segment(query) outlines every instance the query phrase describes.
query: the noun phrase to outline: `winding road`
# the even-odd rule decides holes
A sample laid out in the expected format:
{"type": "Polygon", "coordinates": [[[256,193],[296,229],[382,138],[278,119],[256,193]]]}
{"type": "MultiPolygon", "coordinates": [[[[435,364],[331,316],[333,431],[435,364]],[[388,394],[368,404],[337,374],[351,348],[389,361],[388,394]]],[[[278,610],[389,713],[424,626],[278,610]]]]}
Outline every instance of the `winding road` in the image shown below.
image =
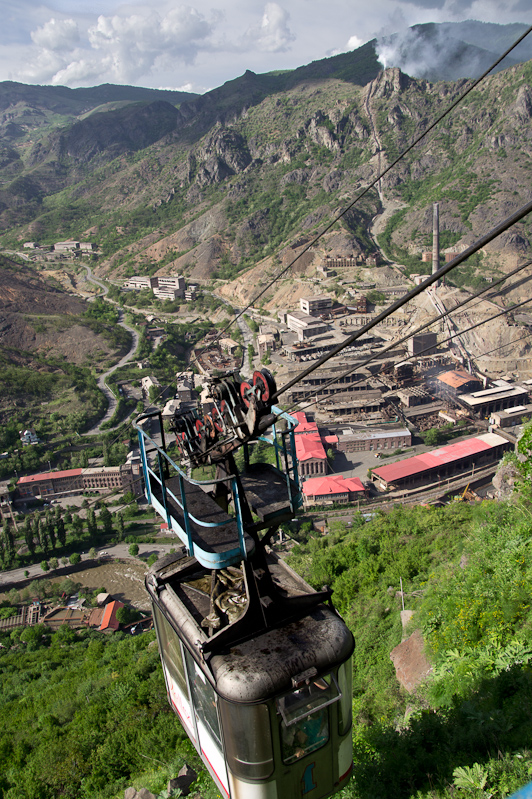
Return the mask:
{"type": "MultiPolygon", "coordinates": [[[[133,328],[123,321],[123,309],[119,308],[119,320],[117,324],[132,334],[132,342],[129,351],[110,369],[99,376],[97,380],[98,386],[108,400],[108,407],[104,416],[99,423],[84,433],[83,435],[93,435],[99,433],[102,425],[111,419],[116,409],[118,401],[114,394],[108,386],[106,380],[117,369],[125,365],[133,359],[137,350],[139,342],[139,333],[133,328]]],[[[92,271],[89,266],[84,265],[87,275],[88,280],[102,289],[99,297],[105,296],[108,292],[108,287],[92,275],[92,271]]],[[[115,305],[117,305],[116,301],[108,300],[115,305]]]]}

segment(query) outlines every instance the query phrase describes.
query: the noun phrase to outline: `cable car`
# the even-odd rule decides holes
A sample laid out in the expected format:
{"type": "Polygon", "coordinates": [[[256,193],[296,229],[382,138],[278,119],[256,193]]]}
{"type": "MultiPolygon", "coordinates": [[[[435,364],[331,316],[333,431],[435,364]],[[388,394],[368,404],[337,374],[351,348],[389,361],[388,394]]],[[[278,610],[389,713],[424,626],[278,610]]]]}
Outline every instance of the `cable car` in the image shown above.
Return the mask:
{"type": "Polygon", "coordinates": [[[352,635],[332,605],[329,588],[316,592],[270,548],[280,522],[293,517],[301,501],[294,438],[297,421],[270,403],[275,390],[274,378],[265,371],[254,374],[253,383],[243,383],[234,374],[212,386],[214,405],[209,415],[199,410],[172,421],[178,447],[191,464],[216,463],[216,477],[209,481],[192,480],[168,455],[159,411],[136,419],[148,499],[184,544],[179,551],[156,562],[146,576],[169,701],[223,796],[232,799],[283,799],[287,796],[321,799],[343,788],[350,778],[352,767],[351,713],[351,657],[354,645],[352,635]],[[253,463],[253,447],[260,440],[274,448],[274,463],[253,463]],[[158,416],[162,443],[157,445],[144,426],[158,416]],[[244,447],[244,472],[237,471],[233,454],[244,447]]]}

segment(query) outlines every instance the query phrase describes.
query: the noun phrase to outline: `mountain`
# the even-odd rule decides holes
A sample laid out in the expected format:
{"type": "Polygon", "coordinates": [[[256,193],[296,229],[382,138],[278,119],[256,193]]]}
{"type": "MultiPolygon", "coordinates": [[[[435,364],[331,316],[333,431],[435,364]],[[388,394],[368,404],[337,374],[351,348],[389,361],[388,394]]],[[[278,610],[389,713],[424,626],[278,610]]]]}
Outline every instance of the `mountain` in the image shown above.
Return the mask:
{"type": "MultiPolygon", "coordinates": [[[[355,51],[315,62],[290,72],[259,75],[249,72],[202,96],[171,98],[162,93],[110,86],[81,90],[1,84],[4,110],[0,119],[0,221],[3,243],[12,247],[30,239],[46,244],[65,238],[91,238],[98,246],[101,273],[121,277],[145,271],[182,272],[195,280],[230,279],[258,264],[265,275],[293,258],[299,243],[310,241],[316,233],[462,93],[465,79],[434,82],[410,77],[397,68],[383,70],[375,55],[383,43],[371,42],[355,51]],[[26,97],[6,108],[7,98],[26,97]]],[[[310,273],[327,253],[366,254],[379,247],[386,257],[415,272],[431,231],[431,203],[439,200],[443,247],[466,245],[529,198],[530,172],[531,64],[526,61],[489,77],[433,132],[351,210],[295,268],[310,273]]],[[[517,32],[514,26],[495,26],[501,35],[477,22],[455,26],[418,26],[408,34],[417,42],[433,43],[440,34],[469,37],[462,49],[448,46],[449,60],[437,68],[443,73],[454,65],[461,70],[484,36],[500,51],[517,32]]],[[[493,252],[519,254],[528,248],[532,231],[526,221],[491,245],[493,252]]],[[[494,259],[487,251],[483,268],[498,268],[494,259]]]]}
{"type": "Polygon", "coordinates": [[[4,114],[9,110],[9,116],[16,116],[19,111],[24,118],[24,107],[37,109],[43,113],[47,112],[69,117],[81,115],[110,104],[149,102],[156,100],[164,100],[173,104],[177,104],[196,97],[193,93],[165,90],[156,90],[147,88],[106,84],[90,88],[79,88],[73,89],[63,86],[36,86],[6,81],[0,83],[0,113],[4,114]]]}
{"type": "MultiPolygon", "coordinates": [[[[397,67],[411,76],[432,81],[446,80],[451,81],[463,78],[477,78],[485,71],[529,28],[520,24],[500,25],[470,20],[458,23],[430,23],[413,26],[401,32],[383,37],[378,41],[377,48],[381,60],[385,66],[397,67]]],[[[532,39],[525,38],[501,63],[493,72],[502,70],[532,58],[532,39]]]]}

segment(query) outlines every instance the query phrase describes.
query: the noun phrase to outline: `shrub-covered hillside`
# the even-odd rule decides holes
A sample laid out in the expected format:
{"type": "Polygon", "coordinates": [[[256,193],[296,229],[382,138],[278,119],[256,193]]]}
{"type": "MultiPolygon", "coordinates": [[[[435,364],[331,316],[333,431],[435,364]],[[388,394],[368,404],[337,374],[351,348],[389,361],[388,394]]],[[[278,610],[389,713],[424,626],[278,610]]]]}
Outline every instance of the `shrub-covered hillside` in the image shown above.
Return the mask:
{"type": "Polygon", "coordinates": [[[474,506],[459,503],[443,508],[398,508],[365,524],[362,517],[350,532],[338,530],[331,536],[314,539],[296,548],[290,563],[317,587],[327,583],[333,587],[335,601],[355,636],[353,700],[354,718],[354,779],[343,795],[350,799],[456,797],[504,797],[532,779],[532,619],[530,589],[532,584],[531,493],[523,489],[512,504],[487,502],[474,506]],[[420,627],[433,671],[426,684],[413,695],[400,688],[389,653],[402,639],[400,577],[405,591],[405,607],[415,611],[408,633],[420,627]]]}
{"type": "MultiPolygon", "coordinates": [[[[316,587],[331,584],[337,606],[355,635],[353,698],[354,778],[341,795],[343,799],[462,799],[480,797],[502,799],[532,779],[532,616],[530,598],[532,579],[532,495],[527,478],[528,462],[522,467],[525,481],[510,503],[454,504],[443,508],[399,506],[368,521],[356,514],[349,530],[337,523],[326,536],[309,537],[293,549],[290,563],[316,587]],[[405,606],[415,612],[406,634],[420,628],[433,669],[426,683],[409,695],[397,681],[389,653],[402,639],[400,583],[402,578],[405,606]]],[[[76,634],[64,628],[53,635],[38,627],[0,636],[0,711],[3,721],[0,733],[0,796],[9,799],[54,799],[61,796],[83,799],[118,799],[129,784],[159,792],[185,761],[199,769],[198,758],[168,705],[153,633],[133,638],[118,634],[110,638],[88,631],[76,634]]],[[[204,770],[200,769],[198,792],[205,799],[219,795],[204,770]]],[[[529,455],[531,434],[526,433],[520,449],[529,455]]]]}

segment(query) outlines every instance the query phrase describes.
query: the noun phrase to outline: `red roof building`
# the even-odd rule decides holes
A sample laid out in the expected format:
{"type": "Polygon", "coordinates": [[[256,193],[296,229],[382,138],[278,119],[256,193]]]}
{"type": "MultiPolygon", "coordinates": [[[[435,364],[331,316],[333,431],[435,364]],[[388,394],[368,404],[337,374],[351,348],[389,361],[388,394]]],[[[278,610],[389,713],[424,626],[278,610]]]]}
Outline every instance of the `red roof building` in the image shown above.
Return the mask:
{"type": "Polygon", "coordinates": [[[361,481],[358,477],[350,478],[345,478],[341,475],[325,475],[327,476],[313,478],[306,480],[302,487],[305,507],[315,504],[344,503],[349,503],[364,493],[365,489],[361,481]]]}
{"type": "Polygon", "coordinates": [[[295,430],[295,444],[299,475],[302,480],[306,480],[309,476],[318,475],[325,475],[327,471],[327,457],[316,423],[308,421],[304,412],[299,412],[291,414],[297,419],[299,423],[295,430]]]}
{"type": "Polygon", "coordinates": [[[21,477],[17,482],[17,487],[21,497],[36,496],[46,496],[64,492],[79,491],[83,489],[82,474],[82,468],[49,472],[25,476],[21,477]]]}
{"type": "Polygon", "coordinates": [[[496,434],[490,433],[458,442],[409,458],[387,465],[372,470],[372,480],[382,488],[411,488],[428,483],[446,480],[462,472],[482,467],[501,458],[504,452],[513,448],[508,440],[496,434]]]}
{"type": "Polygon", "coordinates": [[[116,613],[118,609],[124,606],[124,603],[116,600],[110,602],[105,606],[102,621],[100,625],[99,630],[103,632],[113,632],[119,629],[120,624],[116,617],[116,613]]]}

